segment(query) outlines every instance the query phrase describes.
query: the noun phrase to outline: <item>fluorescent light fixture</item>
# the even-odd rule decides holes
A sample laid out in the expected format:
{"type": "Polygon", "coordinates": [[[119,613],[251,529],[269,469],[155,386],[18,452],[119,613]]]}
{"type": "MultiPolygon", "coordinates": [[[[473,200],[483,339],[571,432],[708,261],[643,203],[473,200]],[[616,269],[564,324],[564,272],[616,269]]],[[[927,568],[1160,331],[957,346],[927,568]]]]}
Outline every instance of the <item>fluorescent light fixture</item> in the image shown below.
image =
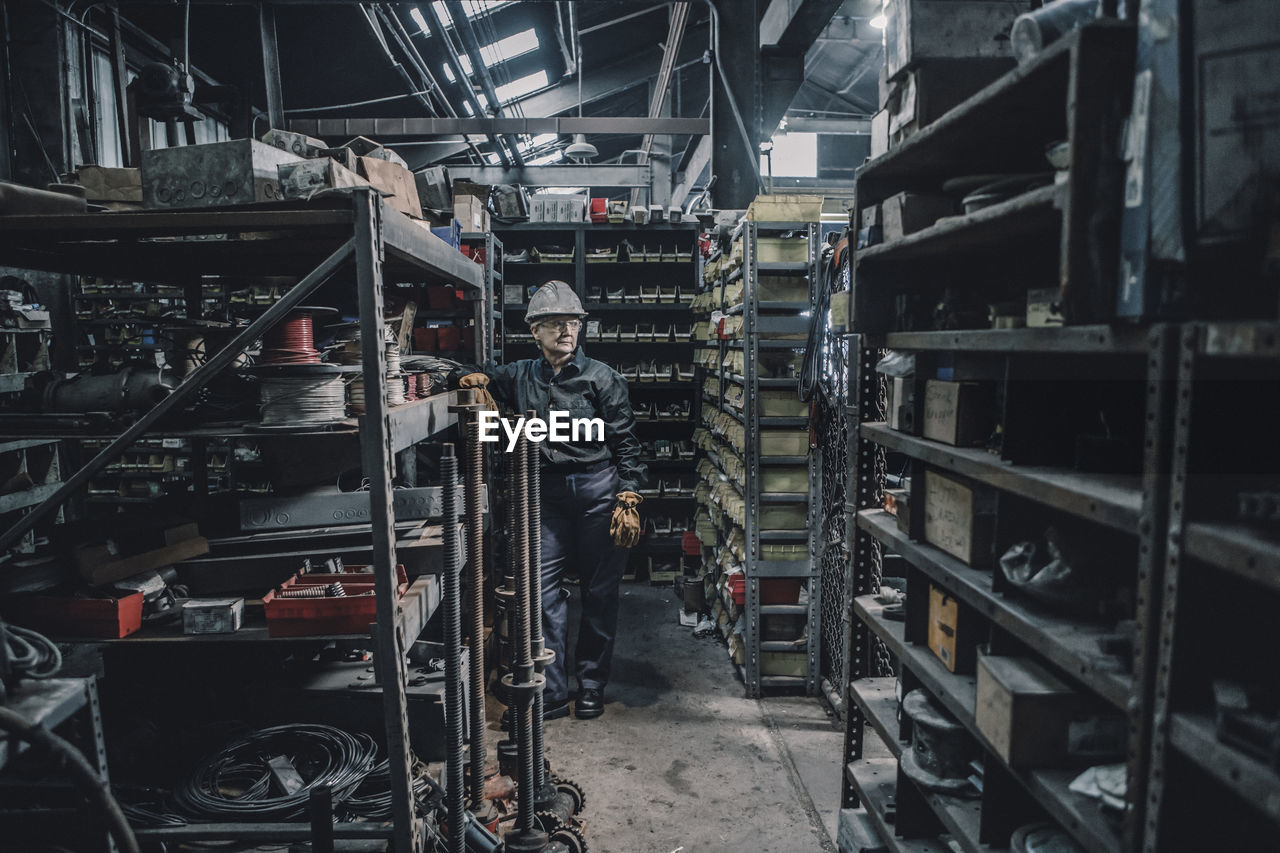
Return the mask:
{"type": "Polygon", "coordinates": [[[868,22],[868,25],[872,28],[879,30],[884,30],[887,25],[887,19],[884,13],[879,13],[871,18],[868,22]]]}
{"type": "Polygon", "coordinates": [[[507,84],[496,87],[496,93],[500,102],[504,103],[522,97],[547,86],[549,82],[546,70],[541,70],[535,73],[515,80],[507,84]]]}
{"type": "Polygon", "coordinates": [[[497,153],[486,153],[485,158],[486,162],[491,165],[498,165],[500,162],[500,158],[497,153]]]}
{"type": "Polygon", "coordinates": [[[409,9],[409,14],[411,18],[419,27],[422,34],[426,36],[430,35],[429,27],[421,10],[416,7],[409,9]]]}

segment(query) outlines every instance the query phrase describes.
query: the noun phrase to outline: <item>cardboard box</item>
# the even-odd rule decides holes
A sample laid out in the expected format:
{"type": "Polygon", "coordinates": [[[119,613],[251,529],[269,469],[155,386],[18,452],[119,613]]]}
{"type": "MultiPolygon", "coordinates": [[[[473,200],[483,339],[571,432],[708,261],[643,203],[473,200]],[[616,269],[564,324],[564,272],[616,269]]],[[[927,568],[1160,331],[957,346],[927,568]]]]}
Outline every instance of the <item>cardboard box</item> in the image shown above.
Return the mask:
{"type": "Polygon", "coordinates": [[[886,377],[887,403],[887,422],[890,428],[912,434],[916,433],[914,418],[914,393],[915,385],[913,377],[886,377]]]}
{"type": "Polygon", "coordinates": [[[806,652],[760,652],[760,675],[765,676],[778,676],[803,677],[807,675],[808,656],[806,652]]]}
{"type": "Polygon", "coordinates": [[[484,232],[489,230],[489,215],[484,201],[474,195],[454,195],[454,217],[461,225],[463,232],[484,232]]]}
{"type": "Polygon", "coordinates": [[[928,628],[927,637],[928,646],[951,672],[964,674],[973,672],[977,649],[975,614],[943,589],[931,584],[929,592],[928,628]]]}
{"type": "Polygon", "coordinates": [[[1033,660],[1020,657],[980,656],[977,662],[977,697],[975,720],[978,728],[1005,762],[1014,768],[1060,766],[1066,758],[1068,729],[1073,718],[1081,709],[1080,697],[1072,689],[1033,660]]]}
{"type": "Polygon", "coordinates": [[[284,199],[308,199],[321,190],[365,186],[370,186],[368,181],[329,158],[317,158],[296,163],[282,164],[278,167],[279,188],[284,199]]]}
{"type": "Polygon", "coordinates": [[[85,188],[87,201],[97,203],[118,203],[139,204],[143,202],[142,178],[140,168],[115,168],[92,165],[83,165],[78,167],[73,179],[85,188]]]}
{"type": "Polygon", "coordinates": [[[927,60],[1005,57],[1013,59],[1009,36],[1014,18],[1030,9],[1029,0],[889,0],[885,7],[886,79],[892,81],[912,66],[927,60]]]}
{"type": "Polygon", "coordinates": [[[776,222],[816,222],[820,219],[824,197],[818,195],[763,194],[757,196],[748,206],[746,217],[749,221],[776,222]]]}
{"type": "Polygon", "coordinates": [[[768,492],[803,493],[808,491],[809,468],[802,466],[762,466],[759,481],[761,491],[768,492]]]}
{"type": "Polygon", "coordinates": [[[890,114],[887,109],[882,109],[872,115],[870,131],[870,142],[869,159],[873,160],[888,152],[889,148],[889,136],[890,114]]]}
{"type": "Polygon", "coordinates": [[[323,156],[323,152],[328,151],[328,145],[324,141],[304,134],[278,129],[270,129],[262,136],[261,141],[266,144],[305,158],[313,158],[323,156]]]}
{"type": "Polygon", "coordinates": [[[1057,327],[1065,324],[1065,318],[1061,311],[1061,293],[1060,288],[1050,288],[1030,290],[1027,294],[1026,327],[1031,328],[1057,327]]]}
{"type": "Polygon", "coordinates": [[[928,380],[925,389],[923,437],[955,446],[982,446],[990,435],[995,423],[995,389],[990,383],[928,380]]]}
{"type": "Polygon", "coordinates": [[[191,599],[184,603],[182,610],[184,634],[209,634],[234,633],[241,628],[243,620],[244,598],[228,598],[226,599],[191,599]]]}
{"type": "Polygon", "coordinates": [[[903,192],[885,199],[881,204],[882,239],[887,242],[925,229],[933,225],[938,219],[955,213],[955,202],[952,197],[925,193],[903,192]]]}
{"type": "Polygon", "coordinates": [[[209,544],[206,538],[197,535],[175,541],[168,542],[162,547],[123,557],[116,557],[109,545],[82,545],[73,550],[72,557],[81,577],[90,584],[99,585],[109,584],[144,571],[162,568],[209,553],[209,544]]]}
{"type": "Polygon", "coordinates": [[[763,389],[758,392],[758,401],[759,405],[758,414],[763,417],[803,417],[809,413],[809,404],[797,398],[795,390],[785,389],[763,389]]]}
{"type": "Polygon", "coordinates": [[[881,104],[888,113],[888,148],[895,148],[1014,67],[1013,58],[969,58],[958,59],[933,59],[904,73],[900,79],[889,85],[889,91],[881,104]]]}
{"type": "Polygon", "coordinates": [[[924,540],[973,567],[986,567],[992,560],[996,498],[993,490],[978,486],[972,486],[933,470],[927,470],[925,474],[924,519],[924,540]]]}
{"type": "Polygon", "coordinates": [[[529,216],[529,222],[542,222],[546,221],[546,206],[547,200],[544,196],[534,195],[530,197],[529,216]]]}
{"type": "Polygon", "coordinates": [[[765,275],[758,276],[757,295],[758,300],[763,302],[778,301],[809,302],[809,289],[807,280],[803,277],[798,275],[765,275]]]}
{"type": "Polygon", "coordinates": [[[422,208],[418,195],[416,182],[412,173],[406,168],[398,163],[372,156],[360,156],[358,160],[360,173],[376,188],[390,195],[384,200],[392,207],[409,216],[416,218],[422,218],[422,208]]]}

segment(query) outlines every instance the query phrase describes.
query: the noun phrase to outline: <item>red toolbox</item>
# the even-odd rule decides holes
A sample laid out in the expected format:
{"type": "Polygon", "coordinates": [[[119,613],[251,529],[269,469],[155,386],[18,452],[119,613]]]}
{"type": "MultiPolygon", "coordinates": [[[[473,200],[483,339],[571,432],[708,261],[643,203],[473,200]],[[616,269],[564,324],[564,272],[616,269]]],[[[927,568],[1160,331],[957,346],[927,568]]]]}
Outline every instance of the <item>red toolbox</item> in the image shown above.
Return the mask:
{"type": "MultiPolygon", "coordinates": [[[[287,637],[354,634],[365,635],[377,616],[374,578],[371,573],[346,572],[338,574],[299,573],[262,597],[269,637],[287,637]],[[324,586],[341,582],[346,596],[336,597],[298,598],[281,597],[285,590],[324,586]]],[[[397,569],[398,584],[397,596],[403,596],[408,587],[407,575],[402,564],[397,569]]]]}
{"type": "Polygon", "coordinates": [[[14,623],[56,637],[83,637],[117,639],[133,634],[141,628],[144,597],[142,591],[119,598],[78,598],[51,596],[33,596],[14,599],[10,614],[14,623]]]}

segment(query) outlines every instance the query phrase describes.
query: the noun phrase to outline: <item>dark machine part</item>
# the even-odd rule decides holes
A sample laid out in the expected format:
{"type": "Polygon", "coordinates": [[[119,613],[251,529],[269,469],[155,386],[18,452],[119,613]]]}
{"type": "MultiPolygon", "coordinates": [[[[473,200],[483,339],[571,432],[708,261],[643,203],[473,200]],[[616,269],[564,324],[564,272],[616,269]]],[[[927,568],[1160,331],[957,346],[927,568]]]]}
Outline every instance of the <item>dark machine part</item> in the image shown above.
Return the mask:
{"type": "Polygon", "coordinates": [[[151,62],[142,67],[138,76],[129,86],[135,92],[137,99],[137,110],[140,115],[160,121],[175,120],[202,120],[206,117],[193,105],[194,79],[185,70],[165,62],[151,62]]]}
{"type": "Polygon", "coordinates": [[[130,366],[110,375],[95,376],[82,374],[60,380],[50,373],[36,377],[36,387],[40,389],[40,405],[43,412],[71,413],[108,412],[115,413],[148,411],[172,392],[171,376],[163,368],[130,366]]]}
{"type": "Polygon", "coordinates": [[[903,752],[900,763],[904,773],[923,788],[956,796],[976,796],[977,792],[968,778],[971,772],[969,766],[972,748],[964,727],[937,705],[925,691],[917,689],[908,694],[902,702],[902,712],[912,720],[912,749],[903,752]]]}
{"type": "Polygon", "coordinates": [[[464,853],[466,829],[463,720],[463,692],[465,688],[461,671],[462,632],[461,627],[460,551],[457,536],[458,510],[456,489],[450,487],[457,483],[457,461],[452,443],[445,443],[441,460],[441,474],[444,491],[443,538],[444,552],[442,601],[444,616],[444,641],[446,660],[446,723],[448,730],[448,755],[445,786],[449,833],[448,837],[449,853],[464,853]]]}
{"type": "Polygon", "coordinates": [[[517,806],[516,828],[505,836],[507,850],[521,853],[543,851],[548,847],[548,834],[536,827],[535,786],[532,728],[533,701],[544,685],[544,678],[535,672],[530,639],[531,631],[530,543],[529,538],[530,523],[528,479],[530,442],[523,432],[514,453],[509,455],[508,469],[513,475],[509,482],[509,492],[514,498],[515,603],[516,607],[512,672],[503,680],[513,700],[512,711],[518,759],[517,806]]]}
{"type": "Polygon", "coordinates": [[[481,824],[491,824],[497,813],[485,795],[485,771],[486,755],[483,733],[485,729],[484,709],[485,705],[484,614],[485,542],[483,516],[485,509],[484,476],[484,447],[479,436],[479,413],[484,407],[475,402],[475,393],[465,391],[464,402],[452,408],[463,417],[466,442],[466,466],[464,472],[465,515],[467,523],[470,594],[469,645],[475,655],[469,673],[470,748],[468,805],[481,824]]]}
{"type": "Polygon", "coordinates": [[[181,618],[182,611],[178,604],[178,597],[186,598],[186,588],[176,585],[177,573],[173,567],[166,567],[157,571],[153,570],[140,573],[118,581],[112,585],[115,590],[127,595],[141,592],[144,596],[142,617],[144,624],[161,624],[181,618]]]}

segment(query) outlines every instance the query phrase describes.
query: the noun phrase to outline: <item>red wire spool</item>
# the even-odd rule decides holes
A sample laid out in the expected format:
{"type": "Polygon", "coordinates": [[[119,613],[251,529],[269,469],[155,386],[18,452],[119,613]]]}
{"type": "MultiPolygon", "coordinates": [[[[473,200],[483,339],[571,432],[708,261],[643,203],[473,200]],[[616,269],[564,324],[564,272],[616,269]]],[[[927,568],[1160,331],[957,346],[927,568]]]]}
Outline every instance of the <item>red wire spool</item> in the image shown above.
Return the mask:
{"type": "Polygon", "coordinates": [[[266,333],[264,337],[261,363],[265,365],[301,365],[321,363],[320,353],[314,346],[314,337],[313,316],[319,309],[307,307],[301,307],[292,312],[286,319],[266,333]]]}

